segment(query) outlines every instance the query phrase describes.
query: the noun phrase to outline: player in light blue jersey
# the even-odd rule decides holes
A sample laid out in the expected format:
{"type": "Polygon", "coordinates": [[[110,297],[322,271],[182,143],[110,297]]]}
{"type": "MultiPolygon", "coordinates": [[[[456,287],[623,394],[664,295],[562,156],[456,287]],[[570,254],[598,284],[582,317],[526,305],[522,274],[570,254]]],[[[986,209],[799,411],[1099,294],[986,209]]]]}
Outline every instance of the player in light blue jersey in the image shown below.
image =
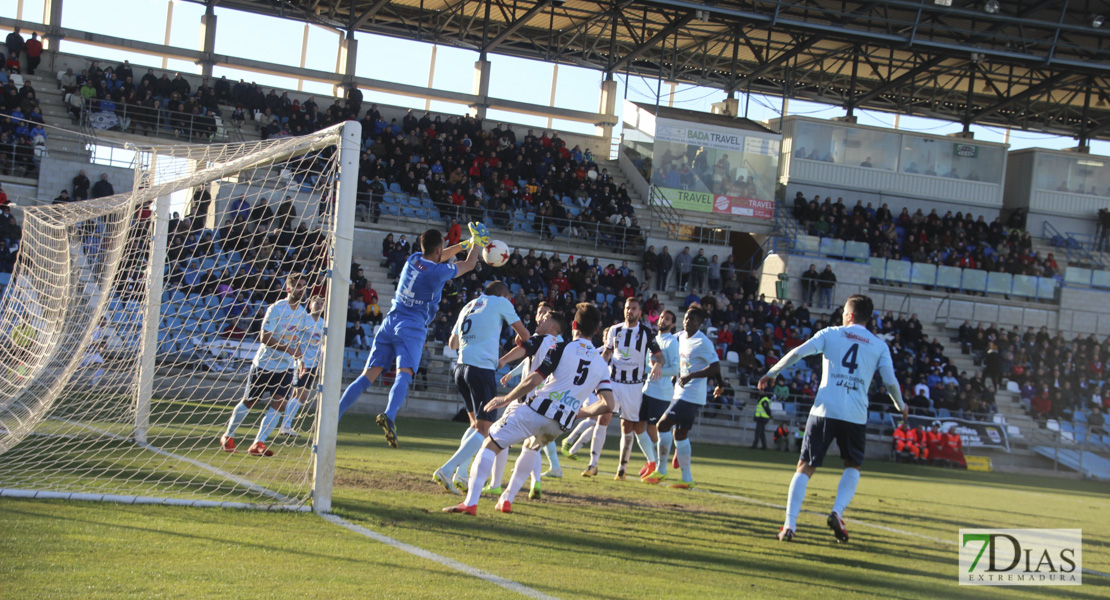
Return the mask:
{"type": "Polygon", "coordinates": [[[820,353],[823,357],[822,381],[808,418],[802,444],[801,455],[789,488],[785,522],[776,537],[781,541],[792,541],[809,479],[821,464],[832,442],[836,440],[845,467],[839,484],[835,501],[826,522],[839,542],[847,542],[849,538],[842,516],[855,494],[865,453],[868,392],[875,373],[879,373],[895,406],[903,411],[903,421],[908,421],[908,408],[903,400],[888,345],[867,329],[873,313],[873,302],[868,296],[852,295],[843,307],[843,326],[824,329],[780,359],[758,383],[759,389],[766,390],[772,386],[779,373],[804,357],[820,353]]]}
{"type": "Polygon", "coordinates": [[[390,311],[383,321],[376,336],[364,372],[344,392],[340,401],[340,417],[376,379],[382,372],[391,368],[396,368],[395,381],[390,389],[386,411],[376,417],[376,423],[383,428],[387,443],[394,448],[398,447],[395,424],[396,415],[406,398],[415,373],[419,368],[428,325],[434,320],[444,285],[452,279],[470,272],[477,263],[482,249],[489,239],[485,226],[480,223],[471,223],[470,228],[472,236],[468,241],[444,249],[442,233],[430,228],[418,240],[421,250],[408,258],[400,274],[397,291],[390,311]],[[464,249],[468,251],[465,260],[452,264],[447,261],[464,249]]]}
{"type": "Polygon", "coordinates": [[[220,439],[221,447],[228,452],[235,452],[236,448],[234,437],[235,431],[257,400],[269,396],[269,407],[261,420],[258,433],[248,452],[253,456],[271,456],[275,453],[266,447],[267,438],[277,424],[293,381],[293,371],[294,361],[302,357],[300,346],[307,313],[301,303],[306,289],[306,281],[301,273],[292,273],[286,279],[287,297],[272,304],[266,311],[259,336],[260,345],[248,373],[244,396],[234,408],[225,432],[220,439]]]}
{"type": "MultiPolygon", "coordinates": [[[[671,310],[664,310],[658,321],[658,332],[656,340],[664,359],[660,378],[647,380],[643,387],[643,401],[641,405],[641,420],[647,424],[646,432],[637,435],[637,440],[643,452],[648,455],[648,462],[639,473],[642,480],[654,475],[667,473],[666,461],[668,456],[656,454],[659,442],[658,423],[669,407],[674,393],[673,378],[678,376],[680,367],[679,344],[674,330],[677,317],[671,310]]],[[[648,358],[646,366],[651,366],[648,358]]]]}
{"type": "Polygon", "coordinates": [[[458,360],[453,372],[455,385],[464,401],[470,424],[463,436],[458,449],[442,467],[433,472],[433,479],[451,493],[460,494],[451,481],[455,473],[470,463],[495,420],[496,413],[484,410],[484,405],[497,394],[496,370],[498,366],[502,323],[510,325],[515,332],[517,343],[524,343],[528,338],[528,332],[513,307],[509,287],[501,281],[493,281],[486,285],[482,294],[463,307],[449,339],[449,347],[458,351],[458,360]]]}
{"type": "Polygon", "coordinates": [[[305,323],[302,333],[301,349],[303,354],[295,370],[297,377],[292,396],[286,403],[279,434],[296,437],[302,435],[293,429],[294,420],[300,407],[306,403],[317,387],[319,362],[325,324],[323,317],[326,302],[323,297],[315,296],[309,301],[309,309],[305,317],[305,323]]]}
{"type": "MultiPolygon", "coordinates": [[[[675,379],[675,385],[671,404],[658,424],[659,438],[658,457],[660,465],[664,465],[669,454],[672,438],[676,449],[676,455],[681,471],[681,480],[670,487],[688,489],[694,486],[691,469],[692,448],[688,436],[697,418],[698,412],[707,402],[707,381],[712,378],[716,384],[713,394],[718,398],[724,390],[719,361],[714,344],[700,329],[708,314],[702,308],[694,306],[688,309],[684,316],[683,329],[675,338],[679,348],[679,374],[675,379]]],[[[648,483],[657,484],[667,478],[666,473],[657,471],[642,479],[648,483]]]]}

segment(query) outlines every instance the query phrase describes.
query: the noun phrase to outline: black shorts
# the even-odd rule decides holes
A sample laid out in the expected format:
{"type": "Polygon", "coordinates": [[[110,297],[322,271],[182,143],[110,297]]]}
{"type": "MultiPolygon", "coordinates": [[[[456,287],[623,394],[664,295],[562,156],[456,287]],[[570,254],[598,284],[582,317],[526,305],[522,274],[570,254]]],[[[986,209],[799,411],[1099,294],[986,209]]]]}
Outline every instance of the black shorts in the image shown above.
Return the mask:
{"type": "Polygon", "coordinates": [[[865,453],[866,425],[853,423],[841,420],[809,415],[802,443],[800,460],[814,467],[820,467],[831,444],[835,441],[840,449],[841,459],[854,461],[858,466],[863,464],[865,453]]]}
{"type": "Polygon", "coordinates": [[[639,421],[648,423],[650,425],[656,425],[665,412],[670,403],[667,401],[660,400],[646,395],[643,398],[640,409],[639,421]]]}
{"type": "Polygon", "coordinates": [[[301,389],[305,389],[312,392],[316,386],[318,378],[318,366],[308,369],[304,376],[299,376],[294,387],[301,389]]]}
{"type": "Polygon", "coordinates": [[[275,398],[287,398],[293,379],[292,370],[280,371],[269,371],[253,366],[249,370],[244,397],[245,401],[256,401],[266,397],[275,398]]]}
{"type": "Polygon", "coordinates": [[[692,429],[700,410],[701,406],[684,400],[677,400],[667,414],[674,422],[676,428],[688,431],[692,429]]]}
{"type": "Polygon", "coordinates": [[[464,364],[457,364],[454,373],[455,385],[463,399],[466,411],[474,415],[479,420],[493,422],[497,421],[496,411],[486,411],[483,406],[496,395],[497,387],[496,371],[464,364]]]}

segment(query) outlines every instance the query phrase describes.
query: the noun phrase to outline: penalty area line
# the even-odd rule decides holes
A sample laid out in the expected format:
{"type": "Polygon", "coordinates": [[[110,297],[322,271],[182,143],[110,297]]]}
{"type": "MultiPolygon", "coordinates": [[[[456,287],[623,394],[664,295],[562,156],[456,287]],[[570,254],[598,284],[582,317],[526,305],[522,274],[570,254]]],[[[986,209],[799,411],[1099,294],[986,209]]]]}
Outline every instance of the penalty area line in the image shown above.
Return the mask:
{"type": "Polygon", "coordinates": [[[520,583],[507,579],[468,565],[447,557],[442,556],[369,529],[332,514],[319,514],[325,520],[376,541],[398,549],[410,554],[439,564],[469,576],[475,577],[496,585],[504,589],[538,600],[559,600],[558,598],[544,593],[520,583]]]}

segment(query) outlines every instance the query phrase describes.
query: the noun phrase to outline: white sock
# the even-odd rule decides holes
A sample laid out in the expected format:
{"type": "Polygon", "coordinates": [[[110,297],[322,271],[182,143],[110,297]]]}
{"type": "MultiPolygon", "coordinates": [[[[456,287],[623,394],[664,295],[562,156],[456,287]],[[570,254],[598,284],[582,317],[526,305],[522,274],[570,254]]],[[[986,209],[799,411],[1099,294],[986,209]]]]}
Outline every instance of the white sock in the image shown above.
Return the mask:
{"type": "Polygon", "coordinates": [[[797,531],[796,521],[801,509],[804,499],[808,482],[810,478],[805,474],[796,472],[793,477],[788,492],[786,519],[784,525],[785,528],[797,531]]]}
{"type": "Polygon", "coordinates": [[[642,453],[644,454],[647,461],[652,463],[657,462],[656,457],[654,444],[651,441],[649,434],[646,431],[636,434],[637,443],[642,453]]]}
{"type": "Polygon", "coordinates": [[[241,400],[234,408],[227,427],[225,431],[226,436],[233,437],[237,428],[245,418],[249,411],[249,409],[241,400]]]}
{"type": "Polygon", "coordinates": [[[669,466],[669,460],[673,436],[673,431],[668,431],[664,432],[660,431],[657,447],[657,457],[658,459],[656,469],[660,474],[666,474],[669,466]]]}
{"type": "Polygon", "coordinates": [[[502,483],[504,479],[504,472],[507,464],[509,447],[496,454],[496,459],[493,465],[491,473],[489,477],[489,487],[494,488],[502,487],[502,483]]]}
{"type": "Polygon", "coordinates": [[[301,405],[300,399],[292,398],[286,402],[284,410],[281,427],[282,431],[288,431],[292,430],[292,424],[301,405]]]}
{"type": "MultiPolygon", "coordinates": [[[[482,484],[488,476],[497,456],[492,449],[484,448],[478,454],[471,466],[468,484],[468,489],[464,504],[467,506],[473,506],[477,504],[481,495],[482,484]]],[[[508,452],[504,450],[499,454],[504,455],[508,452]]]]}
{"type": "Polygon", "coordinates": [[[584,419],[578,421],[569,435],[565,439],[566,444],[572,444],[578,441],[585,432],[596,424],[596,420],[590,419],[584,419]]]}
{"type": "Polygon", "coordinates": [[[592,441],[594,431],[596,430],[597,422],[596,420],[584,420],[578,425],[584,429],[579,435],[578,439],[572,444],[570,451],[572,454],[578,452],[587,441],[592,441]]]}
{"type": "Polygon", "coordinates": [[[561,473],[561,468],[558,455],[558,447],[554,441],[544,447],[543,451],[550,465],[550,469],[555,472],[561,473]]]}
{"type": "Polygon", "coordinates": [[[270,434],[277,424],[280,418],[280,413],[271,406],[267,410],[260,424],[258,433],[254,442],[266,442],[270,434]]]}
{"type": "Polygon", "coordinates": [[[591,442],[591,457],[589,467],[597,467],[599,462],[600,456],[606,440],[608,427],[598,423],[594,430],[591,442]]]}
{"type": "Polygon", "coordinates": [[[442,467],[443,473],[449,477],[453,477],[456,472],[460,470],[465,473],[470,462],[481,447],[484,437],[476,429],[468,427],[460,440],[460,445],[456,451],[442,467]]]}
{"type": "Polygon", "coordinates": [[[857,488],[861,473],[859,469],[855,468],[845,468],[838,486],[837,495],[833,507],[833,512],[839,515],[843,518],[844,512],[852,500],[857,488]]]}
{"type": "Polygon", "coordinates": [[[633,443],[634,435],[631,431],[627,433],[622,433],[620,441],[620,458],[619,471],[624,472],[630,459],[633,443]]]}
{"type": "Polygon", "coordinates": [[[687,483],[692,482],[691,464],[692,448],[689,439],[675,441],[678,462],[682,473],[682,481],[687,483]]]}
{"type": "Polygon", "coordinates": [[[538,451],[524,447],[521,452],[516,462],[508,484],[501,495],[499,500],[512,502],[528,478],[534,471],[538,471],[542,462],[538,451]]]}

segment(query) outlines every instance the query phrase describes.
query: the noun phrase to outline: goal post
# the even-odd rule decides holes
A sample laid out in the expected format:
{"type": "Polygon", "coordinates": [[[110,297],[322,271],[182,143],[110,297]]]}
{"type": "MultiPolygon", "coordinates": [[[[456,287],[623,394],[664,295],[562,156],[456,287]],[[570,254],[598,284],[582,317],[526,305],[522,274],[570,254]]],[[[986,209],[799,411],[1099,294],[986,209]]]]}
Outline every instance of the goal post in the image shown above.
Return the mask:
{"type": "Polygon", "coordinates": [[[205,506],[238,506],[325,511],[330,508],[338,405],[343,363],[361,125],[348,122],[303,136],[234,144],[128,146],[135,154],[135,186],[132,193],[62,205],[26,207],[20,253],[0,306],[0,496],[65,498],[205,506]],[[248,370],[260,344],[258,335],[267,307],[285,296],[284,283],[291,274],[304,274],[309,282],[303,303],[324,312],[317,379],[267,397],[245,397],[248,370]],[[250,456],[246,450],[254,438],[266,441],[273,456],[250,456]],[[239,444],[235,452],[226,452],[219,438],[230,431],[239,444]]]}

